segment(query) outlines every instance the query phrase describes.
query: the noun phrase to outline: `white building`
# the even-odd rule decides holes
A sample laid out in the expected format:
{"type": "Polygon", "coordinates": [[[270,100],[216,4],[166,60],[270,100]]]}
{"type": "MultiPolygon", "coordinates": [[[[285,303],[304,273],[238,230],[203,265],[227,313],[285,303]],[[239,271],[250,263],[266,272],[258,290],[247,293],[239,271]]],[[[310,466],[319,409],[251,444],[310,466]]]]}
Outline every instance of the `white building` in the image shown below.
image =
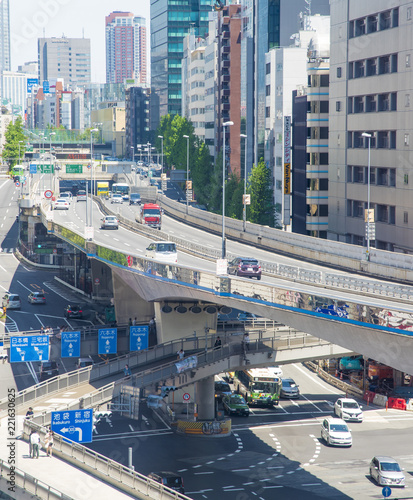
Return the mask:
{"type": "Polygon", "coordinates": [[[34,74],[29,74],[10,71],[3,71],[1,74],[1,97],[3,102],[14,115],[19,115],[24,117],[26,108],[27,88],[27,81],[29,78],[36,79],[38,75],[34,74]]]}

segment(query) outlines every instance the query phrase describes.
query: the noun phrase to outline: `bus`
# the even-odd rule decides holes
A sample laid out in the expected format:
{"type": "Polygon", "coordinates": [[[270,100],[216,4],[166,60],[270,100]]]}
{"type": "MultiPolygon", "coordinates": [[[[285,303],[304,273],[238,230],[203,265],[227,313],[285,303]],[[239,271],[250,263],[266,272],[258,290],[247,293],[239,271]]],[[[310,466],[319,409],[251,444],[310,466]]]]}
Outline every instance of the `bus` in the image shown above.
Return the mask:
{"type": "Polygon", "coordinates": [[[11,173],[12,176],[14,181],[19,180],[20,180],[20,178],[24,176],[25,170],[24,166],[20,165],[16,165],[12,168],[11,173]]]}
{"type": "Polygon", "coordinates": [[[246,401],[249,406],[265,406],[270,407],[278,405],[282,385],[280,373],[282,373],[279,367],[273,366],[275,367],[261,368],[255,368],[237,372],[237,376],[242,383],[246,386],[247,390],[246,401]]]}
{"type": "Polygon", "coordinates": [[[124,200],[128,200],[129,198],[129,194],[130,188],[128,184],[124,183],[114,183],[111,190],[113,195],[114,194],[121,194],[124,200]]]}

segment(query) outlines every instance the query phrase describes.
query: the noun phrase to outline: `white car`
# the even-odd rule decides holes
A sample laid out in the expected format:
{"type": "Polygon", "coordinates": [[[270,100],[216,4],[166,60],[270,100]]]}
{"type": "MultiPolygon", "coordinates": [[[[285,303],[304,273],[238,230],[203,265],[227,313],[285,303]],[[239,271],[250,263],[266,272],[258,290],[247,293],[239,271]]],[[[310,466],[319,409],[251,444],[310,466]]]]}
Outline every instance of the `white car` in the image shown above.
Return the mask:
{"type": "Polygon", "coordinates": [[[151,242],[146,249],[145,257],[159,261],[169,263],[177,263],[178,258],[177,253],[176,244],[172,242],[168,241],[161,241],[157,242],[151,242]]]}
{"type": "Polygon", "coordinates": [[[354,399],[348,398],[339,398],[336,402],[334,406],[334,414],[345,421],[363,422],[363,415],[362,408],[354,399]]]}
{"type": "Polygon", "coordinates": [[[379,486],[405,487],[405,477],[400,466],[396,460],[391,457],[385,456],[376,456],[371,460],[370,467],[370,476],[379,486]]]}
{"type": "Polygon", "coordinates": [[[59,199],[63,199],[67,201],[68,201],[69,205],[71,203],[73,198],[71,193],[69,192],[64,192],[59,194],[59,199]]]}
{"type": "Polygon", "coordinates": [[[352,437],[351,432],[348,427],[344,420],[336,418],[328,417],[323,420],[321,428],[321,437],[328,445],[335,446],[343,446],[352,447],[352,437]]]}
{"type": "Polygon", "coordinates": [[[65,199],[60,198],[56,200],[54,204],[54,210],[69,210],[70,204],[66,199],[65,199]]]}
{"type": "Polygon", "coordinates": [[[122,195],[118,194],[113,194],[111,198],[111,204],[118,203],[123,203],[123,199],[122,195]]]}

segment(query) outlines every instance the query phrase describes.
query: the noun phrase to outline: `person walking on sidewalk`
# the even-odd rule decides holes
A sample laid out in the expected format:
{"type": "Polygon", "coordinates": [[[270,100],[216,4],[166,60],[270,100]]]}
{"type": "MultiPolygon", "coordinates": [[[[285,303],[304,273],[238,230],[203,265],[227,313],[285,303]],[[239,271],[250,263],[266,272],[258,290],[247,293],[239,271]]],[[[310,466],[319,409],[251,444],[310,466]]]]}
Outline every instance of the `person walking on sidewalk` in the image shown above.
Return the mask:
{"type": "Polygon", "coordinates": [[[32,458],[39,458],[39,453],[40,437],[37,431],[35,430],[31,435],[32,454],[32,458]]]}
{"type": "Polygon", "coordinates": [[[49,429],[45,436],[45,445],[46,455],[52,457],[52,448],[54,443],[53,440],[54,436],[54,432],[49,428],[49,429]]]}

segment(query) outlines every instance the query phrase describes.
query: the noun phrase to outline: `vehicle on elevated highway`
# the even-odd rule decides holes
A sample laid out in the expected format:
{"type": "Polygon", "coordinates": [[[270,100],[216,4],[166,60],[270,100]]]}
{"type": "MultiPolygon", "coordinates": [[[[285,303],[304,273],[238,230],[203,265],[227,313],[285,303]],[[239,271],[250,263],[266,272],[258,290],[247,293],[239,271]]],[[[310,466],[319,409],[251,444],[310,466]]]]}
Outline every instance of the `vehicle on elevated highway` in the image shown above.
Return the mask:
{"type": "Polygon", "coordinates": [[[79,190],[77,194],[77,202],[82,201],[87,201],[87,195],[85,190],[79,190]]]}
{"type": "Polygon", "coordinates": [[[40,380],[41,382],[50,378],[52,378],[59,375],[59,371],[57,362],[55,361],[46,361],[41,363],[40,372],[40,380]]]}
{"type": "Polygon", "coordinates": [[[101,221],[101,229],[117,229],[119,228],[119,224],[118,219],[114,216],[105,216],[101,221]]]}
{"type": "Polygon", "coordinates": [[[156,260],[169,263],[177,263],[178,259],[176,244],[172,242],[168,241],[160,241],[158,242],[151,242],[146,249],[145,257],[156,260]]]}
{"type": "Polygon", "coordinates": [[[70,191],[60,192],[59,199],[67,200],[66,201],[70,204],[72,202],[73,196],[72,198],[72,193],[70,191]]]}
{"type": "Polygon", "coordinates": [[[83,317],[83,313],[82,309],[80,305],[73,304],[69,304],[64,310],[64,314],[66,318],[81,318],[83,317]]]}
{"type": "Polygon", "coordinates": [[[180,493],[184,493],[184,485],[183,478],[177,474],[169,471],[161,471],[159,472],[153,472],[148,475],[148,479],[149,478],[156,482],[168,487],[180,493]]]}
{"type": "Polygon", "coordinates": [[[228,264],[227,270],[228,274],[232,274],[238,276],[254,278],[253,277],[260,281],[262,272],[258,260],[253,258],[236,257],[231,261],[228,264]]]}
{"type": "Polygon", "coordinates": [[[122,195],[118,194],[112,194],[111,200],[111,204],[115,204],[116,203],[120,204],[123,203],[123,199],[122,195]]]}
{"type": "Polygon", "coordinates": [[[130,194],[129,203],[130,205],[134,205],[135,204],[140,205],[141,203],[141,197],[139,193],[132,193],[130,194]]]}
{"type": "Polygon", "coordinates": [[[67,199],[60,198],[56,200],[54,204],[54,210],[69,210],[70,206],[70,204],[67,200],[67,199]]]}

